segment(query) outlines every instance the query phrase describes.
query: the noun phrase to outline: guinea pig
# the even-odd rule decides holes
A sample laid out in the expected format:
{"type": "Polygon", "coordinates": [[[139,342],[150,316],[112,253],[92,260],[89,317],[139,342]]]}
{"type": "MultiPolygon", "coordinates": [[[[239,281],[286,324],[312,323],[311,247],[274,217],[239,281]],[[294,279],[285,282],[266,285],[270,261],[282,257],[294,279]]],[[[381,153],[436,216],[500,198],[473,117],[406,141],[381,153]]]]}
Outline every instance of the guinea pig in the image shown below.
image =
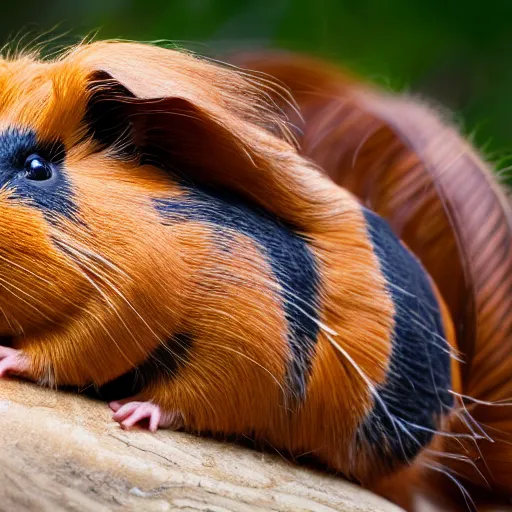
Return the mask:
{"type": "Polygon", "coordinates": [[[391,478],[421,464],[426,453],[441,447],[453,411],[460,410],[461,384],[453,319],[436,285],[417,257],[397,238],[387,221],[366,207],[348,190],[339,186],[296,148],[285,117],[271,98],[275,91],[291,105],[287,91],[270,85],[266,79],[181,52],[135,43],[100,42],[78,46],[48,62],[29,55],[0,62],[0,334],[7,341],[0,348],[0,376],[18,375],[46,386],[88,388],[109,401],[116,420],[126,429],[148,419],[150,430],[170,428],[248,437],[298,458],[307,453],[336,472],[376,490],[391,478]]]}

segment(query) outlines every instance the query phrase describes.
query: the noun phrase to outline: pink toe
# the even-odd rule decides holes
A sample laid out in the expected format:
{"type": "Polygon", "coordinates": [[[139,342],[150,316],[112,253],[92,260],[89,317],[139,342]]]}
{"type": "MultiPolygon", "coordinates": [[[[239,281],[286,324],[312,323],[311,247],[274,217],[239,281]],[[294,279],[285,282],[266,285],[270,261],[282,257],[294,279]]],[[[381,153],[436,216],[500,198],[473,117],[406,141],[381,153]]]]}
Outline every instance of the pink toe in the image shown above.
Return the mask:
{"type": "Polygon", "coordinates": [[[119,402],[117,402],[113,401],[115,402],[111,402],[108,404],[109,406],[112,411],[117,412],[122,406],[123,405],[119,402]]]}
{"type": "Polygon", "coordinates": [[[114,414],[113,417],[114,420],[119,422],[124,420],[140,407],[141,403],[139,402],[131,402],[121,406],[114,414]]]}
{"type": "Polygon", "coordinates": [[[151,409],[145,404],[140,406],[135,410],[134,410],[132,414],[122,422],[122,426],[127,429],[131,428],[137,423],[142,420],[151,417],[151,409]]]}
{"type": "Polygon", "coordinates": [[[19,351],[17,350],[9,347],[1,346],[0,347],[0,358],[4,358],[10,355],[16,354],[19,351]]]}
{"type": "Polygon", "coordinates": [[[155,432],[159,429],[158,428],[161,423],[161,412],[159,408],[157,408],[152,411],[150,418],[150,421],[149,428],[151,432],[155,432]]]}
{"type": "Polygon", "coordinates": [[[26,357],[22,355],[21,351],[17,350],[9,349],[10,353],[6,355],[0,355],[0,377],[3,377],[7,374],[21,374],[28,371],[29,367],[26,357]]]}

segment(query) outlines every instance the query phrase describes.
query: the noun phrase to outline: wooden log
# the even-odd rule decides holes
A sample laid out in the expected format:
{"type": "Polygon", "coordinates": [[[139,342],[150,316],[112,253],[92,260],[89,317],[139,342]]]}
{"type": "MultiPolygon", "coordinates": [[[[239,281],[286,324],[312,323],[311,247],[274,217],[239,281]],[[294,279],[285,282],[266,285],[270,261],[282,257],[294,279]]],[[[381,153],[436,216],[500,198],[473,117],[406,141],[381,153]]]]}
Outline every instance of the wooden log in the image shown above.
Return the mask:
{"type": "Polygon", "coordinates": [[[111,413],[106,405],[81,397],[40,388],[30,384],[12,380],[0,382],[0,511],[75,511],[98,512],[114,510],[160,511],[171,510],[194,511],[348,511],[399,511],[394,505],[340,478],[293,465],[273,455],[265,454],[230,443],[195,437],[190,434],[162,431],[152,434],[142,430],[124,431],[111,420],[111,413]]]}

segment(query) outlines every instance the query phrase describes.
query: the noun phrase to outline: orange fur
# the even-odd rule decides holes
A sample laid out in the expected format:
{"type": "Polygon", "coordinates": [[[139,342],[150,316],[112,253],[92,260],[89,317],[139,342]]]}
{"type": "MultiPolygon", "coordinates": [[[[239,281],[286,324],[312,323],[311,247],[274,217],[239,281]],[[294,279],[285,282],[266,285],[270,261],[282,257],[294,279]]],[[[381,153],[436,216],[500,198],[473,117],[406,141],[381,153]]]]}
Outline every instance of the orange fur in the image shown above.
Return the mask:
{"type": "MultiPolygon", "coordinates": [[[[482,217],[463,204],[466,196],[459,180],[487,185],[485,191],[470,195],[489,204],[500,230],[491,239],[506,248],[509,210],[502,205],[498,188],[460,137],[419,104],[385,95],[308,60],[306,76],[304,62],[277,58],[251,62],[284,80],[301,106],[306,123],[297,148],[281,108],[299,123],[287,91],[270,85],[264,78],[211,63],[187,54],[139,44],[103,42],[75,47],[59,58],[45,63],[29,56],[0,62],[0,137],[12,128],[34,131],[38,140],[50,144],[63,143],[66,154],[63,166],[77,211],[72,218],[42,211],[6,186],[0,190],[0,212],[5,220],[0,229],[0,331],[30,361],[24,375],[46,385],[102,386],[142,365],[159,347],[180,353],[176,334],[186,332],[193,338],[192,348],[178,371],[171,369],[141,390],[136,398],[181,415],[186,429],[251,437],[297,457],[309,452],[324,464],[412,509],[416,492],[445,489],[426,467],[439,462],[477,485],[473,466],[457,459],[462,445],[482,473],[486,471],[476,452],[481,450],[501,472],[494,481],[495,489],[509,493],[507,469],[511,459],[506,444],[453,440],[443,434],[467,433],[468,423],[461,421],[462,398],[457,400],[455,412],[436,418],[438,434],[410,464],[392,464],[362,439],[358,430],[374,406],[377,388],[388,380],[397,310],[372,242],[360,200],[382,215],[429,270],[450,350],[474,357],[470,372],[452,359],[451,390],[488,401],[510,396],[507,378],[510,344],[497,345],[508,335],[508,325],[498,326],[509,300],[507,259],[480,252],[492,226],[476,231],[482,217]],[[232,232],[218,245],[216,226],[200,218],[163,223],[154,201],[172,199],[186,203],[189,199],[178,181],[182,174],[193,183],[217,187],[272,213],[308,243],[319,278],[317,305],[319,330],[305,395],[300,401],[285,379],[292,357],[282,288],[257,242],[240,232],[232,232]],[[116,142],[105,143],[91,132],[91,106],[106,109],[107,121],[116,124],[116,142]],[[434,135],[441,131],[446,138],[442,145],[434,135]]],[[[491,419],[496,429],[503,423],[508,436],[509,409],[478,406],[472,411],[480,422],[491,419]]]]}
{"type": "Polygon", "coordinates": [[[388,94],[328,64],[308,57],[283,53],[264,52],[231,56],[231,62],[277,79],[291,90],[303,116],[303,121],[276,94],[275,99],[301,131],[297,133],[301,152],[323,168],[334,181],[352,191],[364,203],[388,219],[393,229],[423,262],[440,291],[453,322],[457,348],[463,358],[463,364],[454,363],[454,390],[469,397],[458,399],[459,405],[444,429],[455,437],[439,437],[434,441],[439,455],[425,453],[414,466],[397,475],[381,489],[394,500],[410,509],[415,508],[413,494],[423,492],[448,510],[467,507],[470,498],[462,496],[454,482],[458,480],[479,503],[491,499],[480,490],[493,493],[495,498],[512,496],[512,412],[510,404],[512,389],[510,374],[512,367],[512,261],[512,212],[504,193],[489,169],[476,152],[440,115],[417,99],[388,94]],[[479,440],[460,438],[477,433],[479,440]]]}
{"type": "Polygon", "coordinates": [[[250,436],[296,455],[311,452],[332,468],[369,485],[388,469],[357,445],[355,431],[373,403],[369,388],[384,381],[387,369],[394,312],[357,200],[298,154],[288,137],[286,125],[266,98],[264,83],[188,55],[151,46],[122,43],[97,43],[76,48],[52,63],[27,58],[2,63],[0,74],[0,131],[13,127],[34,130],[40,140],[63,142],[67,153],[65,165],[82,224],[58,217],[52,223],[21,201],[0,200],[3,215],[19,225],[14,236],[6,220],[1,228],[0,271],[9,284],[0,295],[0,309],[6,314],[1,334],[14,337],[13,343],[31,362],[24,375],[47,385],[101,386],[135,367],[174,333],[186,330],[195,336],[189,361],[172,382],[156,382],[137,397],[183,414],[187,428],[250,436]],[[149,162],[116,156],[89,136],[84,118],[89,101],[98,94],[116,101],[128,112],[127,128],[139,146],[156,148],[163,163],[186,173],[189,178],[235,191],[289,222],[309,240],[321,274],[320,319],[327,327],[319,336],[306,398],[298,407],[287,399],[283,381],[285,363],[291,358],[285,337],[283,306],[267,264],[251,240],[239,235],[231,240],[229,257],[212,243],[212,230],[202,222],[163,226],[151,200],[182,194],[170,174],[149,162]],[[17,302],[13,286],[23,295],[19,300],[36,306],[34,313],[17,302]],[[113,92],[113,83],[121,83],[134,97],[113,92]],[[42,276],[51,284],[42,286],[42,276]]]}

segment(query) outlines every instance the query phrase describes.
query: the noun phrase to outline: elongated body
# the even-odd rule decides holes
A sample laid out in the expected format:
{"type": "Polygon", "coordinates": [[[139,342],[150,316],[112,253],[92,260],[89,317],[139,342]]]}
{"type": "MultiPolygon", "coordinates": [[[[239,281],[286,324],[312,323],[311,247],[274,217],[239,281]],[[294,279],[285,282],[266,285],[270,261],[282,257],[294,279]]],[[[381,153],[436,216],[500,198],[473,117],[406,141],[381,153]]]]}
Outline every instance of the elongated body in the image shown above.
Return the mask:
{"type": "Polygon", "coordinates": [[[391,475],[414,464],[424,451],[440,444],[436,433],[444,430],[461,389],[455,355],[457,348],[451,317],[438,290],[418,259],[400,242],[386,222],[301,156],[288,139],[285,123],[265,100],[265,82],[256,85],[240,73],[169,50],[125,43],[100,43],[79,47],[50,63],[27,58],[3,62],[0,71],[0,214],[5,221],[0,227],[0,335],[8,337],[10,347],[0,347],[0,374],[18,373],[45,385],[93,389],[95,394],[112,402],[115,418],[127,427],[147,417],[152,429],[162,426],[250,437],[298,458],[306,454],[362,484],[376,488],[391,475]]]}

